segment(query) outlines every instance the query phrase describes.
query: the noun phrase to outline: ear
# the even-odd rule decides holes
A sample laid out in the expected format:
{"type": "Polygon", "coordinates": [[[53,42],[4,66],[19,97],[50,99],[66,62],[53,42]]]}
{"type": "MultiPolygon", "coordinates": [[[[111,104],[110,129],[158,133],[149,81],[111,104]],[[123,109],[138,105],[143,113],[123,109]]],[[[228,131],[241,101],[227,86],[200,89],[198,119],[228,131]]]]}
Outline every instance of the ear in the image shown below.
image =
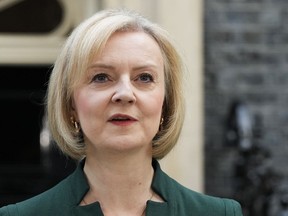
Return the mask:
{"type": "Polygon", "coordinates": [[[78,114],[76,108],[75,103],[73,99],[71,99],[71,107],[70,105],[71,109],[70,112],[71,116],[75,119],[75,121],[79,122],[78,114]]]}

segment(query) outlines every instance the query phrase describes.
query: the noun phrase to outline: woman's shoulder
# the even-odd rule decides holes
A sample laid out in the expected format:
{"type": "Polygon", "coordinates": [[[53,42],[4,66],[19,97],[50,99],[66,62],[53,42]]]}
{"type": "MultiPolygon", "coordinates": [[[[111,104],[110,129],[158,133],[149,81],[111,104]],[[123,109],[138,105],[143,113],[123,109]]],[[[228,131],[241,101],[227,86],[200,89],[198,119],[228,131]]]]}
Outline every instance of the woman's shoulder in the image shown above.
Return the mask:
{"type": "Polygon", "coordinates": [[[20,215],[17,208],[15,204],[13,205],[11,205],[5,206],[1,208],[0,209],[0,216],[16,216],[20,215]]]}
{"type": "MultiPolygon", "coordinates": [[[[39,215],[43,216],[48,215],[53,215],[57,211],[61,210],[61,211],[65,209],[65,206],[67,206],[71,191],[70,187],[71,187],[70,180],[71,182],[71,175],[69,177],[63,180],[59,183],[50,189],[42,193],[24,201],[15,204],[11,204],[7,206],[0,208],[0,216],[30,216],[39,215]],[[59,203],[61,206],[60,208],[59,203]]],[[[61,214],[56,214],[57,216],[61,214]]]]}
{"type": "Polygon", "coordinates": [[[192,190],[184,186],[169,176],[164,172],[160,169],[159,163],[154,162],[155,176],[153,183],[153,187],[165,200],[174,206],[175,215],[190,215],[193,211],[193,215],[200,216],[223,216],[227,215],[232,216],[242,216],[241,206],[238,202],[234,200],[211,196],[201,193],[192,190]]]}
{"type": "Polygon", "coordinates": [[[231,199],[216,197],[204,194],[197,192],[184,188],[182,192],[182,196],[184,197],[184,202],[188,208],[191,207],[191,210],[200,212],[199,213],[199,215],[222,215],[237,216],[241,216],[242,212],[240,204],[236,201],[232,199],[231,199]]]}
{"type": "Polygon", "coordinates": [[[175,204],[176,208],[180,211],[185,208],[187,212],[193,212],[197,215],[202,215],[200,216],[209,215],[221,215],[238,216],[242,216],[242,212],[240,204],[236,201],[232,199],[223,198],[217,197],[212,196],[197,192],[185,187],[172,179],[172,183],[174,186],[174,192],[176,200],[178,195],[178,199],[182,202],[176,201],[175,204]]]}

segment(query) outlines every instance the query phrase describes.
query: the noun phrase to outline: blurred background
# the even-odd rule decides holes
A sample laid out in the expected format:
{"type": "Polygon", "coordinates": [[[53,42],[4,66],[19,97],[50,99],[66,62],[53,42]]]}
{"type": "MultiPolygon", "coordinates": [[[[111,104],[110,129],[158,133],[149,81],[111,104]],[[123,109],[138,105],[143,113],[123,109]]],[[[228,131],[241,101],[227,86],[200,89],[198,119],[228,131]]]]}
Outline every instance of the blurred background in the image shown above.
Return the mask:
{"type": "Polygon", "coordinates": [[[44,114],[45,103],[44,98],[51,69],[61,46],[73,28],[83,20],[99,10],[109,8],[124,7],[138,11],[161,25],[171,33],[183,57],[187,70],[184,86],[186,98],[186,117],[182,134],[178,145],[168,157],[161,161],[163,168],[173,177],[191,189],[213,195],[233,198],[239,201],[242,205],[245,216],[288,216],[288,110],[288,68],[288,0],[180,0],[176,3],[170,0],[0,0],[0,133],[0,206],[21,201],[37,194],[51,187],[73,171],[77,163],[60,154],[50,138],[44,114]]]}
{"type": "Polygon", "coordinates": [[[288,100],[288,27],[287,23],[288,7],[288,1],[284,0],[206,0],[204,10],[204,56],[205,62],[203,72],[204,76],[205,124],[205,189],[208,193],[226,196],[231,195],[241,202],[245,211],[245,215],[257,216],[276,215],[287,215],[288,175],[288,114],[287,110],[288,100]]]}

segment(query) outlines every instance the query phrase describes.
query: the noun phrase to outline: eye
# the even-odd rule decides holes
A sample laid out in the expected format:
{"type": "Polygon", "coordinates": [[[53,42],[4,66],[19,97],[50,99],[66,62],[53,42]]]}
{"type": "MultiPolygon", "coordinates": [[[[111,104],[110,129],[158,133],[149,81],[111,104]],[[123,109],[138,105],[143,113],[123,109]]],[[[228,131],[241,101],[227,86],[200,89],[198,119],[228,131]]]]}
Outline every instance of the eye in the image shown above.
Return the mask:
{"type": "Polygon", "coordinates": [[[138,76],[138,80],[145,83],[152,82],[154,81],[153,76],[151,74],[147,73],[143,73],[138,76]]]}
{"type": "Polygon", "coordinates": [[[108,75],[104,73],[100,73],[98,74],[97,74],[93,77],[92,82],[103,83],[104,83],[110,80],[108,75]]]}

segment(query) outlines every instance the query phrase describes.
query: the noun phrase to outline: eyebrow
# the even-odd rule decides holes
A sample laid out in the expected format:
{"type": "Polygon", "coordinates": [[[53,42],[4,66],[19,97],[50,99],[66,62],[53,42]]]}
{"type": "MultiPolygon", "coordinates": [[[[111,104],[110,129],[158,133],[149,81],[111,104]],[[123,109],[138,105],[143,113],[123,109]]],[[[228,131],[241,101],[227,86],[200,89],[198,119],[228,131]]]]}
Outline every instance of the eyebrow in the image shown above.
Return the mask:
{"type": "MultiPolygon", "coordinates": [[[[114,66],[103,63],[95,63],[93,64],[88,67],[88,69],[95,68],[113,69],[115,69],[115,67],[114,66]]],[[[146,64],[141,65],[134,67],[133,66],[133,70],[140,70],[149,68],[154,69],[158,68],[157,67],[157,65],[155,64],[148,63],[146,64]]]]}
{"type": "Polygon", "coordinates": [[[138,66],[133,68],[133,70],[139,70],[148,69],[152,69],[153,71],[157,69],[157,66],[152,64],[146,64],[148,65],[144,65],[138,66]]]}
{"type": "Polygon", "coordinates": [[[116,68],[111,65],[109,65],[102,63],[96,63],[91,65],[87,68],[89,69],[94,68],[102,68],[109,69],[113,69],[116,68]]]}

